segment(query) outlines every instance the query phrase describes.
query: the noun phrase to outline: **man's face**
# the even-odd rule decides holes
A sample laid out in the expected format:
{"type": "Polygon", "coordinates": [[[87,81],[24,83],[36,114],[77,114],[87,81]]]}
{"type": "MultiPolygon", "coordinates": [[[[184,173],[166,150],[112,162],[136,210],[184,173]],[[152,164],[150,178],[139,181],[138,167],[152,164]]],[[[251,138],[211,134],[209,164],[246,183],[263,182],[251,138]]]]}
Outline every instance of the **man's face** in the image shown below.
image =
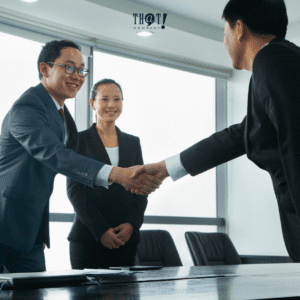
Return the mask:
{"type": "Polygon", "coordinates": [[[238,40],[239,29],[239,25],[235,24],[233,28],[231,28],[228,22],[229,21],[226,21],[224,29],[224,45],[228,52],[232,60],[233,69],[234,68],[240,70],[242,69],[242,54],[243,52],[241,48],[241,44],[238,40]]]}
{"type": "Polygon", "coordinates": [[[75,73],[71,74],[66,73],[64,66],[56,65],[57,64],[71,65],[77,68],[84,68],[83,58],[79,50],[71,47],[67,47],[60,50],[60,55],[54,62],[55,65],[47,67],[48,73],[45,79],[48,88],[51,95],[57,100],[64,100],[68,98],[74,98],[82,86],[85,80],[84,77],[79,76],[77,69],[75,73]]]}

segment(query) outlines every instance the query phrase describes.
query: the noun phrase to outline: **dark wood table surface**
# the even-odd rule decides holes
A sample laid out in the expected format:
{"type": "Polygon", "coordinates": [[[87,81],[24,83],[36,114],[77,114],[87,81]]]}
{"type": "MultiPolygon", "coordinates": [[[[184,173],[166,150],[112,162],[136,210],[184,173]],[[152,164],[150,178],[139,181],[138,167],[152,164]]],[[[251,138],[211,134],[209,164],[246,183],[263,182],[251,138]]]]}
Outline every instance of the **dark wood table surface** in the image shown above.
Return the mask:
{"type": "Polygon", "coordinates": [[[257,264],[235,265],[204,266],[180,267],[171,267],[160,269],[162,270],[129,273],[130,275],[121,275],[114,277],[100,278],[100,282],[103,284],[128,283],[132,283],[150,281],[175,280],[176,279],[190,279],[214,277],[233,276],[241,276],[274,275],[297,274],[300,276],[300,264],[292,263],[287,263],[283,264],[257,264]]]}
{"type": "Polygon", "coordinates": [[[100,285],[92,285],[73,287],[49,288],[26,290],[5,290],[0,293],[0,299],[14,299],[18,300],[37,299],[101,299],[112,300],[135,299],[235,299],[258,299],[287,298],[291,297],[300,299],[300,264],[265,264],[259,265],[216,266],[190,267],[165,268],[161,270],[144,272],[133,275],[137,281],[133,283],[115,281],[110,283],[106,282],[100,285]]]}

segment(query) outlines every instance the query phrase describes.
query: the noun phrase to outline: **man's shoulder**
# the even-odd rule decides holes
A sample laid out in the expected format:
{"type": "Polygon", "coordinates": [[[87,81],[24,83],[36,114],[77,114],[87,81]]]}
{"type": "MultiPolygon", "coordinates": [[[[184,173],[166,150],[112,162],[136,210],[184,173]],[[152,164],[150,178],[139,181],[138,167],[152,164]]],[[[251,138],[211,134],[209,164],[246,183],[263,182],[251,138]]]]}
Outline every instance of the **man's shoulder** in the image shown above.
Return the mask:
{"type": "Polygon", "coordinates": [[[269,62],[272,60],[277,60],[280,56],[282,60],[283,58],[292,55],[295,60],[300,60],[300,47],[293,43],[285,39],[281,38],[275,38],[258,52],[254,60],[254,64],[258,64],[262,63],[269,62]]]}
{"type": "Polygon", "coordinates": [[[265,75],[269,73],[275,73],[279,71],[283,71],[288,68],[293,67],[300,66],[300,47],[289,41],[285,39],[281,38],[275,38],[273,42],[273,40],[259,51],[256,56],[253,63],[253,74],[261,73],[265,75]]]}
{"type": "Polygon", "coordinates": [[[49,94],[43,86],[43,85],[39,84],[39,85],[30,88],[23,93],[13,104],[8,114],[11,116],[10,120],[15,120],[17,119],[25,121],[29,119],[32,121],[38,121],[41,117],[45,118],[48,114],[48,107],[49,103],[51,106],[51,98],[49,94]]]}
{"type": "Polygon", "coordinates": [[[36,85],[38,86],[32,87],[31,87],[24,92],[15,102],[13,106],[20,105],[22,105],[31,104],[33,101],[36,105],[37,103],[37,99],[43,100],[41,99],[45,98],[45,94],[46,96],[45,91],[46,91],[41,84],[36,85]]]}

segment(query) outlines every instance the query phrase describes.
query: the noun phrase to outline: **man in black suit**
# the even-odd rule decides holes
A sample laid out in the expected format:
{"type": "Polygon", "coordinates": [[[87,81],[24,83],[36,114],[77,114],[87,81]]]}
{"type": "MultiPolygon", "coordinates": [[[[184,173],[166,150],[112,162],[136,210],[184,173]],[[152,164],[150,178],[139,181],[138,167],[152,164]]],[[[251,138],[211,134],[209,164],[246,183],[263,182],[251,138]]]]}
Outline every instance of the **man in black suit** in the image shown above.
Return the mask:
{"type": "Polygon", "coordinates": [[[224,9],[223,16],[226,20],[224,32],[224,44],[232,60],[233,67],[239,70],[244,69],[250,71],[252,75],[249,86],[247,115],[242,122],[214,134],[173,157],[159,163],[140,167],[132,177],[142,172],[153,174],[161,173],[162,179],[170,175],[174,181],[189,173],[193,176],[240,156],[244,154],[259,167],[270,174],[278,203],[283,234],[286,247],[289,254],[293,261],[300,262],[300,137],[299,133],[300,125],[300,103],[299,99],[300,91],[299,79],[300,71],[300,48],[285,39],[288,21],[284,0],[230,0],[224,9]]]}
{"type": "Polygon", "coordinates": [[[28,89],[14,104],[5,117],[1,128],[0,145],[0,273],[4,265],[9,272],[45,271],[44,248],[45,244],[50,248],[49,229],[49,199],[51,195],[55,176],[59,173],[90,187],[103,186],[108,188],[108,181],[117,182],[127,188],[136,188],[138,194],[148,194],[157,188],[161,182],[152,176],[132,180],[130,176],[135,168],[124,168],[108,166],[103,163],[78,154],[74,151],[78,145],[78,134],[75,123],[64,103],[66,99],[75,97],[84,82],[88,72],[84,67],[83,58],[78,45],[70,41],[51,41],[43,47],[38,60],[38,69],[41,83],[35,87],[28,89]]]}

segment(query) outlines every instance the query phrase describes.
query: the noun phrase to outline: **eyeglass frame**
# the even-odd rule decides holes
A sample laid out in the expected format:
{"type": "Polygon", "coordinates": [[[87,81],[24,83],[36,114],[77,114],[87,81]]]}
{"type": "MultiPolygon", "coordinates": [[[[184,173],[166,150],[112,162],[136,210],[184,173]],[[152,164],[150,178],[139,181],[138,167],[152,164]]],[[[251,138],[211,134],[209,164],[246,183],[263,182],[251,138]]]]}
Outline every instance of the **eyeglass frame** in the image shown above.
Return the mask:
{"type": "Polygon", "coordinates": [[[72,65],[62,64],[58,64],[50,62],[46,62],[49,64],[63,66],[65,68],[65,72],[68,74],[73,74],[77,71],[84,70],[87,72],[86,76],[84,76],[78,72],[78,75],[83,78],[86,78],[89,74],[89,70],[84,68],[77,68],[72,65]],[[71,73],[68,73],[67,71],[67,67],[73,67],[74,69],[75,70],[71,73]]]}

